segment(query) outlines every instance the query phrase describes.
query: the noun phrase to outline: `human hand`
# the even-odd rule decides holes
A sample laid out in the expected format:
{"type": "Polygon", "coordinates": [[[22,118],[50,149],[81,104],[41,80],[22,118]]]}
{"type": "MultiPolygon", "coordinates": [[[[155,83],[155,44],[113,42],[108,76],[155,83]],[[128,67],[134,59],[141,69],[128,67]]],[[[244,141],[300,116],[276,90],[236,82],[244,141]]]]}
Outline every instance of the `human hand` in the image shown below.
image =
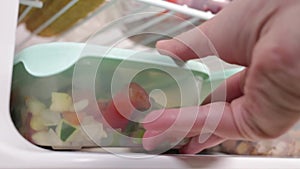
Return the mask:
{"type": "MultiPolygon", "coordinates": [[[[245,70],[231,77],[214,92],[215,95],[226,92],[226,100],[215,98],[208,104],[198,107],[199,112],[196,118],[187,118],[175,120],[179,112],[177,109],[164,110],[162,114],[157,113],[157,111],[151,112],[145,119],[144,126],[146,130],[143,141],[143,145],[146,150],[152,150],[159,144],[170,138],[175,136],[181,129],[181,124],[171,132],[168,132],[161,137],[154,137],[159,134],[163,133],[174,123],[182,124],[194,122],[192,129],[187,133],[187,137],[191,138],[189,143],[181,148],[181,153],[196,153],[229,139],[255,140],[270,139],[275,138],[283,134],[299,120],[300,114],[300,55],[299,57],[300,49],[300,21],[298,18],[300,15],[300,0],[271,0],[263,1],[241,0],[235,0],[227,6],[212,19],[192,30],[172,39],[158,42],[157,47],[160,52],[186,61],[190,59],[205,57],[212,53],[203,34],[199,33],[200,29],[210,40],[216,49],[220,58],[229,63],[245,66],[245,70]],[[208,117],[219,113],[223,113],[217,127],[205,142],[199,144],[199,135],[208,117]],[[209,112],[212,107],[223,112],[209,112]],[[226,91],[223,90],[225,85],[226,91]]],[[[187,114],[193,108],[182,108],[180,111],[187,114]]]]}
{"type": "Polygon", "coordinates": [[[190,7],[205,11],[211,11],[212,13],[216,13],[223,9],[230,1],[231,0],[185,0],[190,7]]]}
{"type": "Polygon", "coordinates": [[[212,13],[216,13],[218,12],[226,6],[231,0],[167,0],[167,1],[175,3],[182,5],[186,5],[192,8],[198,9],[204,11],[211,11],[212,13]]]}

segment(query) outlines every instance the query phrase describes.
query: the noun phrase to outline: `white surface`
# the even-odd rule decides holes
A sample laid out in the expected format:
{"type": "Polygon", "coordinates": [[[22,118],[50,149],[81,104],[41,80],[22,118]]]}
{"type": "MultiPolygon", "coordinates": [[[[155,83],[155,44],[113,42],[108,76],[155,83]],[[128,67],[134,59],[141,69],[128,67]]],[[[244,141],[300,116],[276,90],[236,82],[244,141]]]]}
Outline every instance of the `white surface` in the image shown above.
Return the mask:
{"type": "Polygon", "coordinates": [[[17,10],[18,0],[11,0],[9,1],[4,1],[0,8],[0,20],[2,23],[0,30],[1,59],[0,64],[1,69],[0,74],[0,89],[1,93],[0,102],[0,112],[1,116],[0,121],[0,168],[85,168],[212,168],[230,168],[235,169],[250,168],[254,169],[265,168],[279,169],[280,168],[289,168],[291,169],[300,168],[300,159],[292,159],[260,158],[256,158],[221,156],[158,156],[149,158],[149,156],[138,154],[127,154],[138,158],[126,158],[107,153],[75,152],[62,152],[45,150],[34,146],[21,137],[13,125],[10,116],[9,109],[10,84],[11,80],[13,55],[15,41],[15,31],[17,16],[17,10]]]}

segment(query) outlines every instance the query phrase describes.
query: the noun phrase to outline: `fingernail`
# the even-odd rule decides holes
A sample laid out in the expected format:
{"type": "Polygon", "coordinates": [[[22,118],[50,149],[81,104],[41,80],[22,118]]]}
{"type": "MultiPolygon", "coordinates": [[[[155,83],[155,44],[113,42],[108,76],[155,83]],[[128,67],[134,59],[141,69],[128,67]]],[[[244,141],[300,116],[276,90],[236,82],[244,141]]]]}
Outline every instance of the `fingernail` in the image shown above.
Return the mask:
{"type": "Polygon", "coordinates": [[[150,151],[154,150],[156,148],[155,141],[151,138],[155,136],[160,132],[152,131],[146,131],[144,134],[142,141],[143,147],[145,150],[150,151]]]}

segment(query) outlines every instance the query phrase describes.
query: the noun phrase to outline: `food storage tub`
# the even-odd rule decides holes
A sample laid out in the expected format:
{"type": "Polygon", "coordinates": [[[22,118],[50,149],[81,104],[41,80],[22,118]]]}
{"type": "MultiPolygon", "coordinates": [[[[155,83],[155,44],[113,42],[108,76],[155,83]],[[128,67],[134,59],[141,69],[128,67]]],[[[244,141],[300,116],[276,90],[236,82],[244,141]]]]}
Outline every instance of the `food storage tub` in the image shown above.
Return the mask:
{"type": "MultiPolygon", "coordinates": [[[[190,61],[186,63],[181,63],[163,55],[120,49],[74,43],[51,43],[29,47],[18,54],[15,59],[12,83],[11,100],[11,116],[19,132],[28,140],[36,145],[56,149],[80,149],[84,147],[93,147],[97,146],[106,147],[114,146],[141,147],[141,141],[144,131],[141,121],[149,112],[156,109],[185,107],[199,105],[212,89],[209,76],[209,71],[205,65],[197,61],[190,61]]],[[[213,83],[218,84],[240,69],[225,72],[225,76],[216,77],[213,83]]]]}
{"type": "MultiPolygon", "coordinates": [[[[12,83],[11,102],[11,116],[19,132],[28,140],[36,145],[58,149],[80,149],[84,147],[93,147],[97,146],[106,147],[114,146],[141,147],[141,140],[144,130],[140,122],[149,112],[156,109],[175,108],[200,105],[202,101],[212,89],[209,76],[209,71],[205,65],[197,61],[191,61],[184,63],[174,60],[167,56],[157,54],[120,49],[74,43],[50,43],[29,47],[18,54],[15,59],[12,83]]],[[[214,83],[218,84],[237,70],[225,72],[225,76],[216,78],[214,83]]]]}

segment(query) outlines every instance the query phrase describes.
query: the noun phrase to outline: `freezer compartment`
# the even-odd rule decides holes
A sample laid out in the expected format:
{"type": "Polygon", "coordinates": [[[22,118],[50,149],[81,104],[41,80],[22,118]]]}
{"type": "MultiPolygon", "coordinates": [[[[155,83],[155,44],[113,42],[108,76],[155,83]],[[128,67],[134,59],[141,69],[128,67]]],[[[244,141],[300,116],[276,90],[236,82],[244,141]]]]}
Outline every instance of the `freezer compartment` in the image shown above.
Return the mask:
{"type": "Polygon", "coordinates": [[[58,1],[48,0],[39,1],[44,5],[40,8],[36,8],[30,6],[20,5],[17,31],[16,50],[19,51],[27,47],[44,42],[86,42],[96,31],[102,39],[101,44],[106,46],[114,44],[115,40],[128,36],[129,44],[126,44],[127,48],[132,48],[150,46],[154,46],[155,42],[162,38],[176,35],[188,30],[196,24],[202,23],[204,19],[196,17],[189,17],[185,15],[173,12],[166,9],[153,6],[139,1],[133,0],[122,1],[118,0],[92,0],[82,1],[62,0],[58,1]],[[159,34],[151,34],[151,32],[159,32],[159,34]],[[148,32],[142,35],[141,32],[148,32]]]}
{"type": "MultiPolygon", "coordinates": [[[[11,97],[11,116],[19,132],[28,140],[36,145],[50,147],[54,149],[80,149],[84,147],[105,147],[110,146],[133,147],[141,147],[141,141],[144,131],[141,121],[150,111],[159,109],[199,105],[204,98],[209,93],[208,76],[205,65],[198,62],[191,62],[180,66],[167,56],[157,55],[149,53],[137,53],[133,51],[120,49],[107,50],[108,48],[95,46],[91,47],[87,45],[71,43],[54,43],[34,46],[26,49],[16,56],[13,74],[11,97]],[[202,93],[202,85],[204,81],[207,89],[202,93]],[[70,50],[74,56],[69,56],[70,50]],[[75,54],[73,48],[78,50],[75,54]]],[[[175,145],[185,139],[170,144],[175,145]]]]}

